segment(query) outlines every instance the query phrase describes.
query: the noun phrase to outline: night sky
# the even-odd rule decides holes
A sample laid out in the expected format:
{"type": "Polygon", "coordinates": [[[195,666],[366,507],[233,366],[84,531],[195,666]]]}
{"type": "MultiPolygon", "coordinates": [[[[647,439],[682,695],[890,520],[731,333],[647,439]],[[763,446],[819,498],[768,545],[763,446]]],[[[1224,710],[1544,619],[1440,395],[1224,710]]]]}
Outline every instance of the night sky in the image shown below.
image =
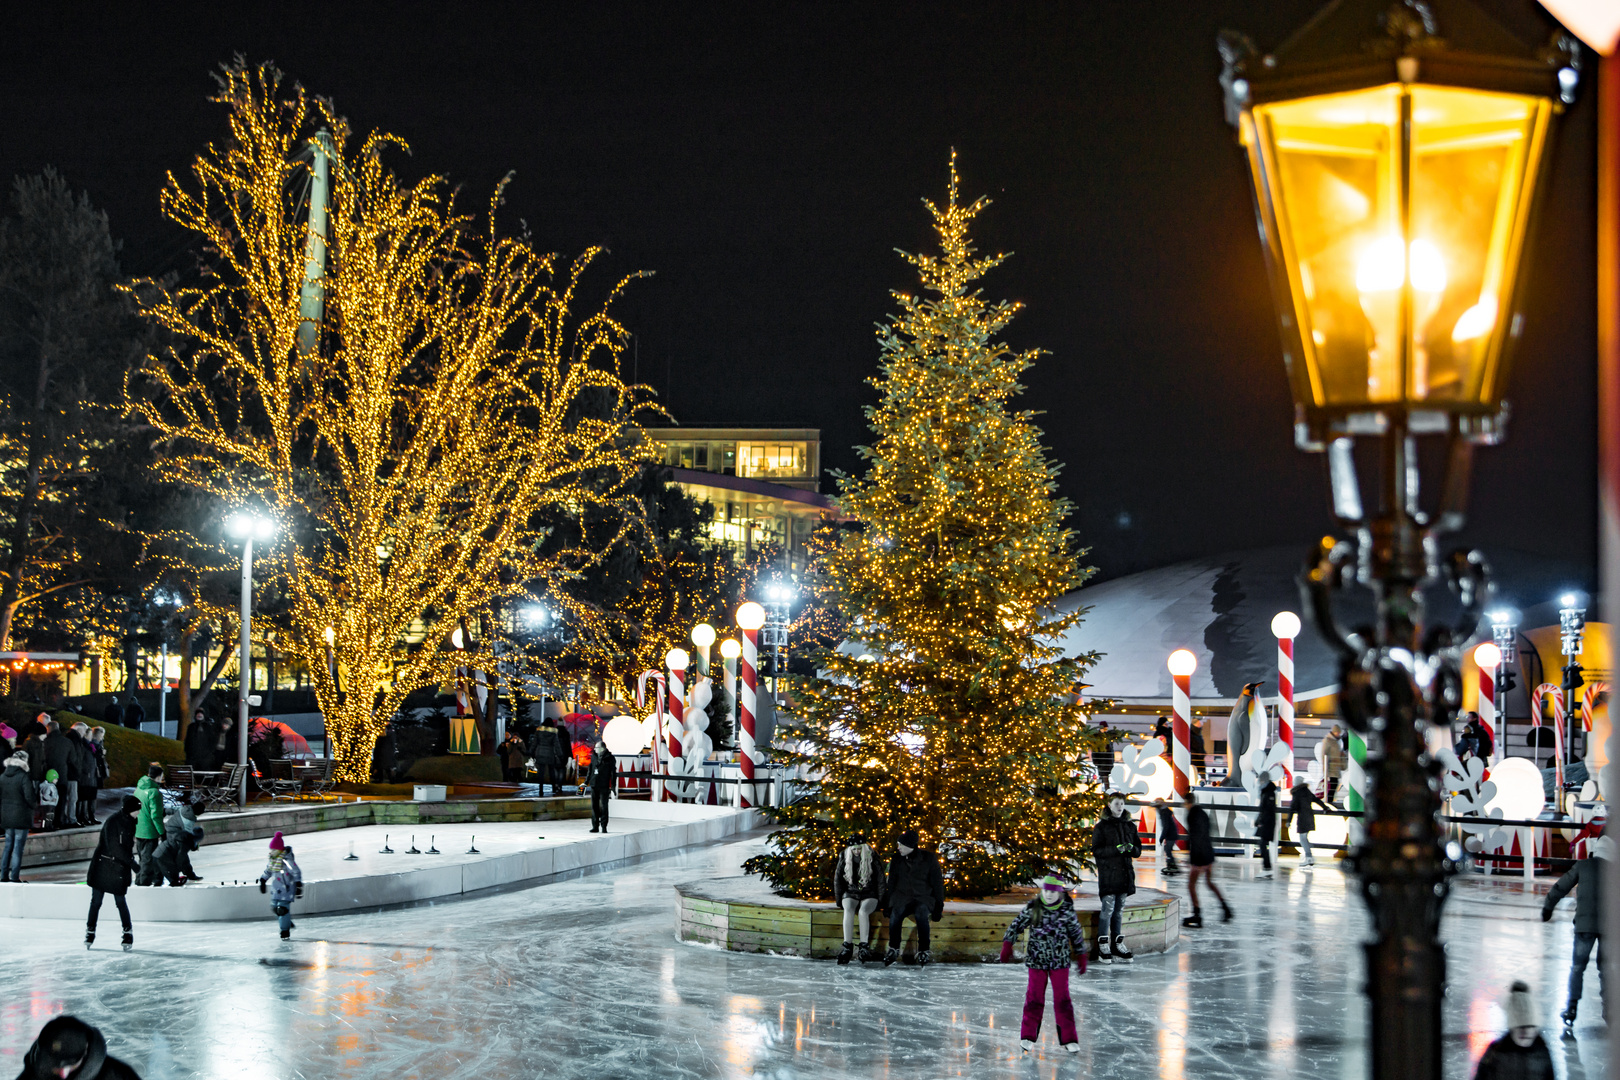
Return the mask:
{"type": "MultiPolygon", "coordinates": [[[[1210,3],[732,5],[212,4],[205,7],[14,3],[0,45],[0,173],[8,177],[53,164],[108,211],[130,272],[183,271],[194,264],[187,237],[158,218],[161,179],[223,133],[223,110],[207,102],[211,69],[235,53],[275,62],[309,89],[332,98],[358,130],[387,129],[411,143],[402,174],[444,173],[480,206],[499,177],[515,169],[505,221],[566,256],[594,243],[611,248],[599,280],[651,269],[619,311],[637,337],[634,364],[680,421],[820,426],[826,467],[855,469],[877,353],[872,330],[915,279],[894,252],[931,242],[921,198],[943,196],[949,150],[957,148],[966,193],[994,198],[977,231],[982,249],[1014,252],[985,290],[1028,305],[1008,340],[1050,350],[1030,375],[1026,406],[1038,409],[1082,538],[1105,577],[1226,549],[1306,541],[1330,527],[1320,459],[1293,450],[1289,400],[1242,157],[1222,116],[1214,35],[1231,26],[1272,47],[1317,10],[1316,0],[1228,0],[1210,3]]],[[[1564,118],[1536,248],[1508,442],[1478,455],[1468,540],[1591,564],[1594,560],[1594,103],[1590,85],[1564,118]]],[[[1544,41],[1551,24],[1531,0],[1486,0],[1484,6],[1527,41],[1544,41]]]]}

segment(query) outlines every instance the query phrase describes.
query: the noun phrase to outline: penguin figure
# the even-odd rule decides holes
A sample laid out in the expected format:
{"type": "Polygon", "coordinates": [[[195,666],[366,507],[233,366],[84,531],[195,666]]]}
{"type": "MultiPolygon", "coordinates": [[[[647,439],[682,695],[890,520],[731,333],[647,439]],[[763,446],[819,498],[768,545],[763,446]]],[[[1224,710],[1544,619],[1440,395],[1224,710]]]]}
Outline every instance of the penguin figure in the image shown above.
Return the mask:
{"type": "Polygon", "coordinates": [[[1261,683],[1252,682],[1245,685],[1235,704],[1229,717],[1227,733],[1227,774],[1220,785],[1224,787],[1244,787],[1242,777],[1244,759],[1253,744],[1257,743],[1257,732],[1252,732],[1250,723],[1251,709],[1256,703],[1256,692],[1261,683]]]}

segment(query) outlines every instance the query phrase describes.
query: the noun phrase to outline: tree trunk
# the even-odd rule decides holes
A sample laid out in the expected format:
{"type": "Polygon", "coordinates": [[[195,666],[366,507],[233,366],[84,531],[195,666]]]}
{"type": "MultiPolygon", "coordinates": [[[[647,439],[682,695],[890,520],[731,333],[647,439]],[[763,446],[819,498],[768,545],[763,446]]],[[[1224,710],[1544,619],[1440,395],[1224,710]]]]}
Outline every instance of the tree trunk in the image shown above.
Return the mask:
{"type": "Polygon", "coordinates": [[[195,637],[194,633],[182,634],[180,645],[180,672],[177,689],[177,707],[179,711],[179,721],[177,727],[177,738],[183,743],[190,725],[193,711],[190,703],[192,670],[191,666],[192,658],[191,651],[195,637]]]}
{"type": "MultiPolygon", "coordinates": [[[[199,689],[195,701],[188,704],[189,710],[188,714],[204,707],[216,682],[234,656],[233,650],[227,645],[222,645],[219,658],[213,664],[199,689]]],[[[225,633],[220,640],[229,641],[230,635],[225,633]]]]}

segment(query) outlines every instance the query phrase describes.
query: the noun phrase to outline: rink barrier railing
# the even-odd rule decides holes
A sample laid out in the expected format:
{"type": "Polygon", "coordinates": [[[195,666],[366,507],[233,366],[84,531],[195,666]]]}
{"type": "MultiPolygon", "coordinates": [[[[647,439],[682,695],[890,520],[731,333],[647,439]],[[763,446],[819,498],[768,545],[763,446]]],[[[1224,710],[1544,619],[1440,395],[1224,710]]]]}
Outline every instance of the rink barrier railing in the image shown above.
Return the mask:
{"type": "MultiPolygon", "coordinates": [[[[1520,829],[1568,831],[1578,831],[1589,823],[1563,819],[1538,819],[1532,820],[1484,818],[1478,816],[1441,814],[1438,820],[1451,824],[1473,824],[1520,829]]],[[[1498,863],[1523,866],[1524,855],[1484,853],[1469,853],[1469,858],[1478,863],[1498,863]]],[[[1212,838],[1216,847],[1235,845],[1258,846],[1263,842],[1257,837],[1222,837],[1212,838]]],[[[1366,816],[1365,811],[1329,810],[1314,807],[1312,815],[1360,819],[1366,816]]],[[[1579,860],[1562,857],[1535,855],[1534,862],[1551,866],[1572,866],[1579,860]]],[[[1319,843],[1312,841],[1312,849],[1346,852],[1350,851],[1350,845],[1319,843]]],[[[1159,809],[1154,803],[1126,799],[1126,806],[1144,809],[1159,809]]],[[[1150,838],[1157,844],[1157,830],[1138,831],[1139,837],[1150,838]]],[[[1279,819],[1292,818],[1293,811],[1279,808],[1276,812],[1279,819]]],[[[1235,812],[1258,815],[1257,807],[1244,807],[1235,812]]],[[[1279,836],[1274,842],[1298,845],[1298,839],[1286,840],[1279,836]]]]}

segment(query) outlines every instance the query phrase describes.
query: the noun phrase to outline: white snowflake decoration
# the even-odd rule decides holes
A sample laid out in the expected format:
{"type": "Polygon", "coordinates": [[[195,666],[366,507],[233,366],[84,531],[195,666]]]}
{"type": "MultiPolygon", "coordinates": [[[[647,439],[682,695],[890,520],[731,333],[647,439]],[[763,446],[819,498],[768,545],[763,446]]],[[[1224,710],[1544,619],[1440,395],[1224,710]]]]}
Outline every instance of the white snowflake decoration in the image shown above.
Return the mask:
{"type": "Polygon", "coordinates": [[[1109,789],[1135,795],[1149,795],[1160,769],[1167,768],[1162,757],[1164,747],[1161,739],[1153,738],[1140,745],[1127,745],[1120,754],[1118,760],[1107,779],[1109,789]]]}
{"type": "MultiPolygon", "coordinates": [[[[1446,786],[1452,793],[1451,800],[1452,814],[1460,816],[1501,819],[1504,815],[1500,807],[1485,809],[1497,794],[1497,784],[1485,778],[1486,765],[1479,757],[1472,757],[1465,763],[1459,761],[1453,752],[1443,751],[1436,756],[1447,766],[1443,779],[1446,786]]],[[[1480,851],[1493,851],[1510,840],[1510,833],[1495,825],[1481,823],[1463,822],[1457,823],[1463,832],[1479,838],[1480,851]]]]}

